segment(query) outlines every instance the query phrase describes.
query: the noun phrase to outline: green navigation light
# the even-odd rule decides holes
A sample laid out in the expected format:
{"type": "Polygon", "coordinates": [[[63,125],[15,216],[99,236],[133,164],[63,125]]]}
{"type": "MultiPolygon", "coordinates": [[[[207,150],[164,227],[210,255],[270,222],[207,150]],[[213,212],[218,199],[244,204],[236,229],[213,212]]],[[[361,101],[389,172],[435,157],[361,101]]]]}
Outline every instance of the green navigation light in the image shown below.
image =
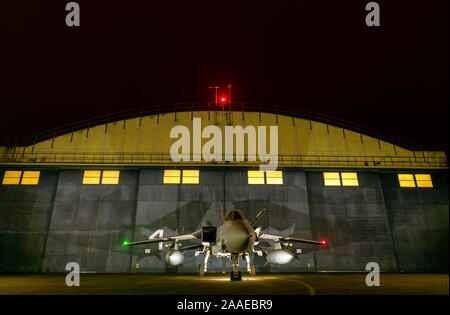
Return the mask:
{"type": "Polygon", "coordinates": [[[128,245],[128,241],[124,241],[123,244],[123,246],[127,246],[128,245]]]}

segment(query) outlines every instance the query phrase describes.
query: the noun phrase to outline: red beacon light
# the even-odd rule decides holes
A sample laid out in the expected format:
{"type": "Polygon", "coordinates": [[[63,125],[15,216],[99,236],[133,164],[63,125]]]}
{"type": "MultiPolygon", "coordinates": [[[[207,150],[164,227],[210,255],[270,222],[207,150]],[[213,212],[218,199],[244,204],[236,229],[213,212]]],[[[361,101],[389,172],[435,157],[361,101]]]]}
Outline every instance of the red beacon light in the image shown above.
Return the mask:
{"type": "Polygon", "coordinates": [[[220,100],[223,104],[224,103],[226,102],[226,98],[225,97],[221,97],[220,100]]]}
{"type": "Polygon", "coordinates": [[[324,238],[321,242],[322,245],[327,245],[327,240],[325,239],[324,238]]]}

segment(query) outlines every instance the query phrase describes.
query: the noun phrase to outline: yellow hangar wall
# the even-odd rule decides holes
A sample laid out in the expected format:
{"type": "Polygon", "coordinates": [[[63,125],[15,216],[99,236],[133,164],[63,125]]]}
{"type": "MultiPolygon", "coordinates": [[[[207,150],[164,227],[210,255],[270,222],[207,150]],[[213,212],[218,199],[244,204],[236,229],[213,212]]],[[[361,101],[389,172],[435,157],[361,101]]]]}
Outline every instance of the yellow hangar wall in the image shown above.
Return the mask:
{"type": "MultiPolygon", "coordinates": [[[[95,163],[103,158],[102,162],[115,164],[122,153],[122,163],[134,163],[147,160],[150,165],[158,159],[169,162],[170,147],[177,139],[170,139],[170,132],[173,127],[180,125],[188,127],[191,134],[191,154],[192,152],[192,134],[193,118],[201,118],[202,129],[210,124],[220,127],[225,137],[224,126],[267,126],[267,142],[269,147],[269,126],[278,126],[278,151],[280,164],[296,166],[307,165],[307,161],[322,158],[321,166],[358,166],[358,161],[364,166],[377,166],[390,159],[391,166],[406,166],[405,161],[415,167],[421,167],[424,161],[446,161],[445,152],[411,151],[366,135],[318,122],[268,113],[242,112],[198,111],[200,112],[182,112],[145,116],[105,124],[73,132],[22,148],[15,148],[16,158],[22,162],[50,162],[52,158],[66,163],[90,162],[95,163]],[[371,164],[367,165],[369,159],[371,164]]],[[[209,139],[202,139],[203,146],[209,139]]],[[[244,148],[247,154],[247,143],[244,148]]],[[[3,155],[10,153],[4,151],[3,155]]]]}
{"type": "MultiPolygon", "coordinates": [[[[309,120],[289,117],[265,113],[261,113],[261,120],[258,113],[244,113],[244,120],[240,112],[231,112],[231,119],[224,119],[226,112],[210,112],[208,117],[208,112],[181,112],[147,116],[110,123],[89,128],[64,135],[35,144],[34,152],[50,152],[54,151],[77,152],[140,152],[169,153],[172,143],[177,139],[170,139],[169,135],[172,128],[178,125],[187,126],[192,134],[193,117],[202,118],[202,129],[208,125],[215,125],[221,128],[224,136],[224,125],[259,126],[278,126],[279,140],[279,154],[306,155],[328,154],[375,155],[413,155],[412,151],[397,147],[394,151],[394,146],[381,140],[379,147],[377,139],[363,135],[361,140],[360,134],[332,126],[328,126],[322,123],[312,121],[310,126],[309,120]]],[[[33,146],[28,146],[24,152],[31,152],[33,146]]],[[[209,139],[203,139],[202,144],[206,143],[209,139]]]]}

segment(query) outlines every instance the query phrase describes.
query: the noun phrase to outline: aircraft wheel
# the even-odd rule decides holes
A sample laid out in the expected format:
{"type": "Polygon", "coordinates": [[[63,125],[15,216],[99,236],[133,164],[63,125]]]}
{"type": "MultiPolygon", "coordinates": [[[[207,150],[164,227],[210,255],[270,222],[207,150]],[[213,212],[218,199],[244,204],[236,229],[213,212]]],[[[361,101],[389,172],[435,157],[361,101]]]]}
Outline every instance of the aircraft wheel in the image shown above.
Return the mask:
{"type": "Polygon", "coordinates": [[[250,274],[251,276],[255,276],[256,275],[256,271],[255,266],[254,264],[250,264],[250,274]]]}
{"type": "Polygon", "coordinates": [[[235,281],[240,281],[242,280],[241,276],[241,272],[239,271],[237,272],[231,271],[230,280],[235,281]]]}
{"type": "Polygon", "coordinates": [[[199,269],[199,276],[204,276],[205,272],[204,271],[204,264],[200,264],[199,269]]]}

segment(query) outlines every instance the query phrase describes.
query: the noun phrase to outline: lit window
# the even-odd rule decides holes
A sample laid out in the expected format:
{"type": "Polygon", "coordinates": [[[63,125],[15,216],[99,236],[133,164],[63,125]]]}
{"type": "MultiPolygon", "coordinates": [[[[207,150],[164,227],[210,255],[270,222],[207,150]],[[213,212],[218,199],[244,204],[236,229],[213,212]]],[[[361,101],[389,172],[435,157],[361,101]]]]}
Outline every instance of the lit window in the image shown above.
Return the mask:
{"type": "Polygon", "coordinates": [[[401,187],[416,187],[413,175],[411,174],[398,174],[398,178],[400,186],[401,187]]]}
{"type": "Polygon", "coordinates": [[[267,172],[266,173],[266,183],[269,184],[278,184],[282,185],[283,183],[283,176],[282,171],[269,171],[267,172]]]}
{"type": "Polygon", "coordinates": [[[264,172],[262,171],[248,171],[248,184],[263,184],[265,183],[264,178],[264,172]]]}
{"type": "Polygon", "coordinates": [[[181,171],[179,170],[164,170],[164,174],[163,183],[166,184],[180,184],[180,177],[181,171]]]}
{"type": "Polygon", "coordinates": [[[357,178],[357,173],[347,173],[343,172],[341,173],[342,185],[345,186],[359,186],[358,177],[357,178]]]}
{"type": "Polygon", "coordinates": [[[100,183],[101,171],[99,170],[86,170],[85,172],[84,170],[83,184],[98,184],[100,183]]]}
{"type": "Polygon", "coordinates": [[[325,172],[323,173],[324,181],[324,185],[327,186],[339,186],[341,185],[339,172],[325,172]]]}
{"type": "Polygon", "coordinates": [[[415,174],[415,178],[417,185],[417,187],[430,188],[434,187],[433,186],[431,178],[432,177],[428,174],[415,174]]]}
{"type": "Polygon", "coordinates": [[[182,183],[185,184],[199,184],[199,170],[183,170],[182,183]]]}
{"type": "Polygon", "coordinates": [[[22,171],[5,171],[5,172],[2,183],[3,185],[18,184],[20,183],[20,179],[21,177],[22,171]]]}
{"type": "Polygon", "coordinates": [[[103,170],[101,183],[104,184],[117,184],[119,183],[119,179],[120,171],[104,171],[103,170]]]}
{"type": "Polygon", "coordinates": [[[21,182],[22,185],[37,185],[39,181],[40,173],[40,171],[24,171],[23,174],[21,182]]]}

